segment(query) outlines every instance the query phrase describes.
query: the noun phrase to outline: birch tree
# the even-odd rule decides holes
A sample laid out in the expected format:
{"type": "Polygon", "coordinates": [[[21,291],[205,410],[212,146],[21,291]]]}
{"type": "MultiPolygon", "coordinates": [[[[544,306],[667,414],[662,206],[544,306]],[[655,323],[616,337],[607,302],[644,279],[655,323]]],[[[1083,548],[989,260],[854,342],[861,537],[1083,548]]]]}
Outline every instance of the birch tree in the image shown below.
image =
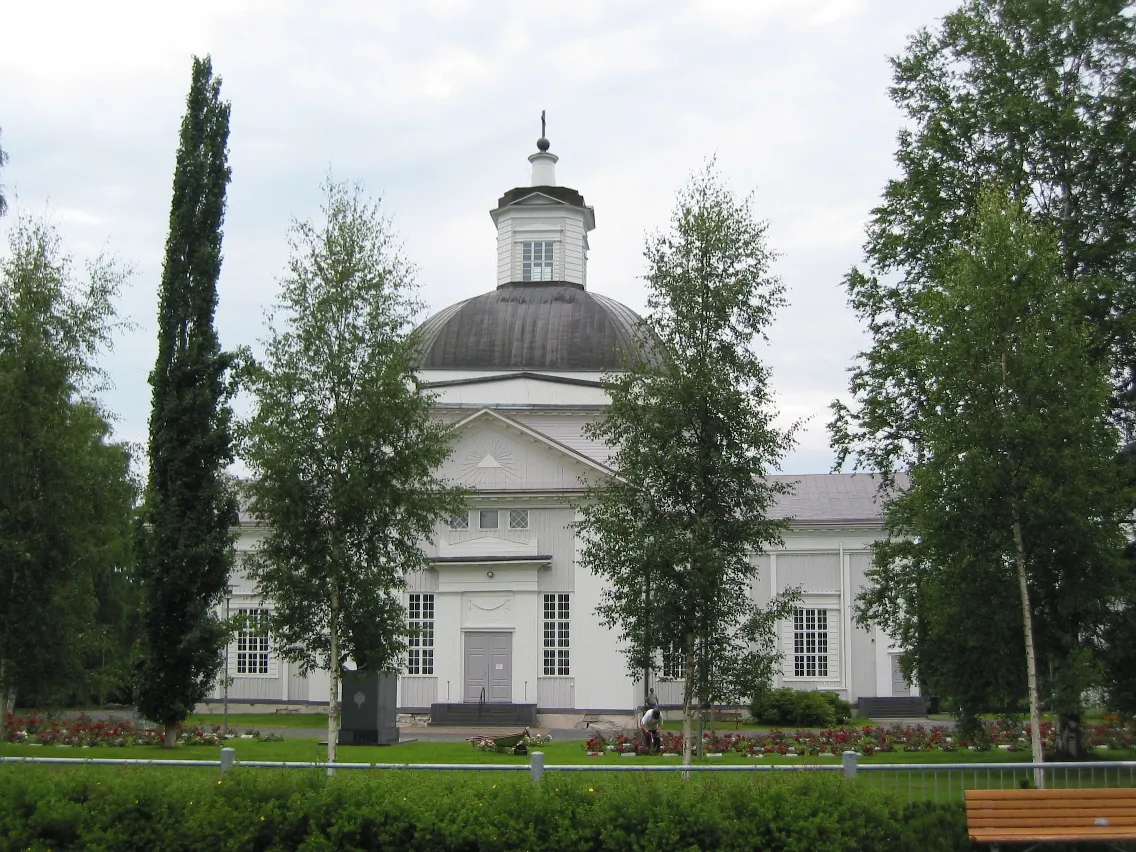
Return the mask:
{"type": "MultiPolygon", "coordinates": [[[[1119,434],[1110,420],[1109,364],[1081,310],[1084,292],[1064,275],[1053,232],[1035,226],[1026,212],[999,187],[983,194],[969,231],[929,285],[899,311],[869,278],[854,274],[848,282],[855,306],[870,319],[874,345],[857,371],[857,408],[837,411],[835,443],[888,471],[888,460],[906,462],[910,485],[886,504],[886,539],[877,547],[868,587],[861,595],[859,619],[880,624],[912,651],[917,676],[955,692],[993,666],[1012,666],[1011,682],[1025,682],[1035,760],[1042,760],[1040,721],[1043,669],[1049,708],[1069,714],[1087,683],[1080,668],[1099,640],[1111,604],[1124,590],[1124,574],[1118,566],[1127,496],[1117,455],[1119,434]],[[973,653],[927,661],[922,655],[941,638],[955,646],[971,646],[973,653]],[[918,435],[917,449],[901,457],[892,442],[894,434],[918,435]],[[1015,597],[1018,616],[1015,630],[1010,614],[1015,597]],[[956,599],[967,603],[937,606],[956,599]]],[[[965,707],[968,719],[987,707],[965,707]]],[[[1073,755],[1079,742],[1065,745],[1073,755]]]]}
{"type": "MultiPolygon", "coordinates": [[[[1132,0],[965,0],[939,23],[914,33],[902,54],[892,58],[893,82],[888,93],[905,118],[895,153],[898,175],[887,183],[867,227],[867,268],[854,293],[862,317],[878,316],[884,328],[887,314],[871,307],[870,301],[886,304],[902,324],[910,303],[942,277],[941,267],[970,228],[984,184],[1000,182],[1034,222],[1054,233],[1060,274],[1079,287],[1082,297],[1073,308],[1094,334],[1094,346],[1107,355],[1113,383],[1112,416],[1130,436],[1136,420],[1136,148],[1136,17],[1132,0]]],[[[1064,671],[1051,697],[1058,704],[1059,752],[1080,754],[1081,717],[1080,690],[1091,678],[1092,665],[1064,653],[1043,666],[1064,671]]],[[[918,374],[890,370],[884,350],[877,348],[857,366],[852,379],[853,391],[888,380],[905,385],[902,391],[919,396],[918,374]]],[[[918,447],[920,436],[898,428],[909,412],[890,413],[892,447],[918,447]]],[[[1065,593],[1081,601],[1094,597],[1098,590],[1075,580],[1065,593]]],[[[1081,641],[1067,632],[1069,651],[1081,641]]],[[[985,619],[976,628],[993,626],[985,619]]]]}
{"type": "Polygon", "coordinates": [[[102,380],[96,358],[109,348],[117,326],[113,302],[128,272],[103,257],[91,263],[85,275],[78,274],[55,229],[49,224],[18,215],[9,236],[8,252],[0,261],[0,464],[0,743],[5,742],[5,722],[17,692],[53,697],[82,679],[84,640],[96,623],[94,576],[114,565],[130,527],[134,493],[126,447],[113,441],[108,416],[96,399],[102,380]]]}
{"type": "Polygon", "coordinates": [[[405,647],[406,615],[400,598],[407,574],[430,567],[420,544],[433,535],[437,521],[463,509],[464,494],[440,480],[435,472],[451,452],[447,427],[430,418],[430,400],[415,385],[413,319],[420,309],[411,267],[402,255],[388,221],[357,189],[328,180],[321,224],[295,222],[290,236],[291,256],[261,363],[252,368],[249,383],[255,411],[244,429],[244,453],[252,472],[250,510],[267,530],[247,565],[248,574],[271,607],[267,625],[279,652],[306,673],[314,669],[329,671],[328,763],[334,765],[340,722],[340,680],[348,659],[371,671],[395,671],[405,647]]]}
{"type": "Polygon", "coordinates": [[[772,671],[770,644],[758,640],[770,632],[773,624],[754,609],[748,589],[756,571],[752,556],[780,542],[786,522],[768,517],[775,500],[789,486],[766,478],[792,444],[792,433],[775,427],[770,374],[755,350],[783,299],[784,285],[770,272],[775,256],[766,243],[766,225],[754,218],[749,199],[738,200],[710,164],[680,191],[668,231],[650,236],[645,249],[649,309],[639,350],[651,354],[606,379],[612,402],[603,419],[586,430],[613,448],[614,480],[595,484],[581,510],[582,564],[608,582],[598,613],[603,623],[619,630],[633,664],[657,659],[657,653],[675,654],[684,664],[684,765],[691,762],[694,719],[701,700],[737,690],[728,677],[772,671]]]}

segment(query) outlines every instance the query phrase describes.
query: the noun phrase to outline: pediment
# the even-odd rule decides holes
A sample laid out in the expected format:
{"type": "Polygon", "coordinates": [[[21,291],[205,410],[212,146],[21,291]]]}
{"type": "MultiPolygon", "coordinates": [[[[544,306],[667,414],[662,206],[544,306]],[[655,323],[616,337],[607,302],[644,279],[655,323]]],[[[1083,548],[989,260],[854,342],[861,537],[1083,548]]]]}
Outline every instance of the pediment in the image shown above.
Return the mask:
{"type": "Polygon", "coordinates": [[[579,490],[582,486],[582,480],[611,475],[610,469],[591,458],[535,430],[488,409],[484,409],[455,425],[456,436],[451,455],[444,467],[444,476],[476,490],[535,491],[579,490]]]}
{"type": "Polygon", "coordinates": [[[516,201],[511,202],[508,206],[512,207],[546,205],[552,204],[564,206],[569,206],[567,202],[538,191],[536,191],[527,195],[516,201]]]}
{"type": "Polygon", "coordinates": [[[469,559],[473,560],[488,558],[524,558],[537,556],[537,541],[535,536],[523,541],[509,540],[493,536],[483,536],[463,541],[451,543],[440,540],[438,555],[440,559],[469,559]]]}

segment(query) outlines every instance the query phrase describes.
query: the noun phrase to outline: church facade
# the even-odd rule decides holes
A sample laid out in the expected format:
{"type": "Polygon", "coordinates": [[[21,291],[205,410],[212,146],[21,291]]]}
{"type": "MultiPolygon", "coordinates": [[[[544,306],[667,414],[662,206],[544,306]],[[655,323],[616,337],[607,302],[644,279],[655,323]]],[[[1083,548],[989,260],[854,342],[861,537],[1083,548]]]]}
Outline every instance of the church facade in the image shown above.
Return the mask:
{"type": "MultiPolygon", "coordinates": [[[[435,417],[454,425],[454,450],[441,474],[471,489],[468,511],[446,520],[426,547],[433,569],[410,577],[404,600],[414,632],[398,686],[399,712],[431,717],[434,722],[459,721],[462,706],[517,708],[517,721],[568,724],[590,717],[626,715],[643,702],[643,673],[631,674],[615,633],[599,625],[594,613],[603,591],[600,581],[580,566],[573,505],[584,495],[584,484],[611,476],[609,448],[586,437],[584,427],[602,416],[608,401],[601,378],[622,364],[622,353],[635,346],[636,313],[587,287],[588,236],[597,223],[580,192],[555,183],[556,158],[543,137],[531,157],[532,185],[508,190],[490,213],[497,230],[497,288],[441,310],[423,324],[418,379],[435,398],[435,417]]],[[[881,533],[881,513],[872,476],[827,474],[779,477],[794,483],[792,495],[780,499],[775,512],[793,523],[780,549],[754,557],[758,577],[747,592],[760,604],[792,585],[804,589],[803,599],[778,632],[784,660],[778,685],[835,691],[851,701],[913,694],[898,669],[899,650],[881,630],[856,627],[852,617],[855,596],[864,583],[872,543],[881,533]]],[[[272,637],[255,628],[270,606],[238,574],[226,607],[245,616],[247,625],[228,650],[230,704],[297,705],[326,703],[327,674],[301,677],[274,653],[272,637]]],[[[681,704],[682,672],[662,664],[646,677],[665,706],[681,704]]],[[[256,525],[243,518],[237,550],[254,548],[258,533],[256,525]]]]}

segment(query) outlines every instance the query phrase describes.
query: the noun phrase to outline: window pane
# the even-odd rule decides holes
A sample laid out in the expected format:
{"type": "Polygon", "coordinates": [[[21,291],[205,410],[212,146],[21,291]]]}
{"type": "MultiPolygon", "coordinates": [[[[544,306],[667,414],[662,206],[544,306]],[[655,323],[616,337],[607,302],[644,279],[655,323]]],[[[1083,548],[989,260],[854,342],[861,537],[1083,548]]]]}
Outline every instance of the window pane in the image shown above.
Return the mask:
{"type": "Polygon", "coordinates": [[[499,523],[498,510],[481,510],[479,513],[479,525],[481,529],[497,529],[499,523]]]}
{"type": "Polygon", "coordinates": [[[528,529],[529,523],[529,515],[527,509],[511,509],[509,512],[509,529],[528,529]]]}

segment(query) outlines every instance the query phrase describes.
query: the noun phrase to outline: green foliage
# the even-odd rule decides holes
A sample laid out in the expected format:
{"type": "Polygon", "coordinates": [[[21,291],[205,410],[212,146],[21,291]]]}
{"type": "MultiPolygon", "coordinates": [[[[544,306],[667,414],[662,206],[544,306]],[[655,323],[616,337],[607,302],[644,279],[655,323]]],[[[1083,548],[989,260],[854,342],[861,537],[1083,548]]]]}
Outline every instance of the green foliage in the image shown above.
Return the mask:
{"type": "Polygon", "coordinates": [[[1136,295],[1136,120],[1136,21],[1131,0],[965,0],[933,30],[922,29],[910,38],[906,51],[893,59],[892,99],[908,120],[899,135],[896,159],[902,175],[888,182],[868,229],[867,252],[876,273],[894,273],[878,290],[901,302],[914,297],[937,277],[939,264],[949,262],[955,242],[967,233],[984,185],[997,180],[1024,204],[1036,223],[1055,232],[1060,252],[1059,268],[1064,277],[1078,282],[1086,300],[1081,306],[1111,353],[1123,408],[1130,408],[1136,339],[1131,325],[1136,295]]]}
{"type": "Polygon", "coordinates": [[[297,223],[293,226],[289,270],[282,283],[281,312],[275,316],[263,363],[250,368],[249,387],[254,396],[254,414],[244,428],[244,452],[254,476],[248,485],[252,513],[266,524],[266,532],[248,561],[248,574],[274,606],[270,623],[280,653],[299,664],[300,671],[330,670],[334,694],[339,673],[349,657],[361,668],[378,671],[396,670],[405,646],[406,624],[400,593],[407,574],[430,567],[421,547],[441,519],[463,509],[464,493],[442,482],[435,473],[450,453],[449,428],[430,418],[430,398],[418,390],[413,377],[416,337],[410,332],[419,306],[411,269],[398,249],[388,221],[356,190],[328,181],[323,224],[297,223]]]}
{"type": "Polygon", "coordinates": [[[195,58],[177,155],[159,308],[158,357],[149,381],[154,391],[149,436],[150,471],[145,503],[145,526],[139,533],[140,574],[144,591],[142,656],[138,673],[138,706],[144,716],[169,727],[183,720],[212,689],[220,668],[228,629],[215,612],[230,579],[237,512],[235,496],[224,471],[233,460],[229,376],[234,357],[222,351],[214,326],[226,191],[230,176],[227,147],[230,106],[220,98],[220,80],[213,76],[210,59],[195,58]]]}
{"type": "Polygon", "coordinates": [[[761,690],[754,696],[750,711],[755,722],[762,725],[779,726],[829,727],[850,723],[852,716],[851,705],[835,693],[819,691],[804,691],[787,688],[761,690]]]}
{"type": "Polygon", "coordinates": [[[1021,610],[1014,567],[1020,554],[1026,568],[1037,653],[1050,707],[1075,724],[1080,712],[1080,695],[1091,683],[1090,652],[1126,582],[1118,559],[1128,498],[1116,456],[1118,436],[1109,419],[1108,366],[1080,312],[1082,289],[1064,276],[1054,237],[1033,225],[1021,207],[994,188],[984,195],[969,229],[925,289],[901,301],[889,297],[878,280],[853,272],[848,283],[855,307],[872,325],[874,344],[853,376],[859,410],[837,409],[835,440],[886,472],[899,462],[909,464],[909,486],[892,496],[886,510],[887,539],[877,545],[869,587],[861,594],[859,619],[883,625],[906,649],[904,668],[968,717],[976,712],[1020,707],[1025,671],[1021,620],[1007,615],[1021,610]]]}
{"type": "Polygon", "coordinates": [[[779,601],[770,614],[755,610],[746,591],[756,571],[752,555],[778,543],[786,523],[767,517],[774,500],[788,487],[764,479],[792,443],[792,435],[774,427],[768,371],[753,348],[783,301],[783,285],[768,271],[775,256],[766,244],[766,226],[754,219],[749,200],[737,200],[710,165],[679,193],[670,229],[647,239],[649,310],[638,349],[651,355],[606,378],[611,404],[602,420],[586,429],[590,436],[613,447],[615,479],[595,483],[581,508],[582,564],[607,582],[597,615],[620,632],[632,670],[653,666],[661,651],[684,662],[687,720],[698,698],[730,703],[770,678],[778,661],[771,628],[788,601],[779,601]]]}
{"type": "Polygon", "coordinates": [[[96,625],[95,591],[105,574],[123,570],[134,493],[127,448],[112,441],[109,420],[93,397],[101,377],[95,358],[109,345],[115,326],[113,303],[126,273],[102,257],[89,265],[86,280],[79,280],[54,228],[20,216],[9,234],[9,254],[0,261],[0,463],[0,736],[3,740],[3,711],[12,692],[54,698],[83,677],[83,647],[96,625]]]}
{"type": "Polygon", "coordinates": [[[44,770],[20,766],[0,772],[0,846],[17,849],[86,848],[193,850],[201,848],[303,850],[359,849],[408,850],[458,849],[539,850],[724,850],[778,849],[787,852],[842,852],[869,848],[878,852],[943,852],[968,848],[962,807],[925,804],[900,808],[884,794],[857,784],[815,773],[773,778],[642,778],[558,776],[549,772],[537,786],[525,774],[506,776],[392,772],[348,774],[329,780],[316,773],[237,770],[218,783],[216,774],[180,770],[157,778],[151,771],[44,770]]]}
{"type": "MultiPolygon", "coordinates": [[[[926,378],[902,345],[911,330],[909,315],[953,261],[956,245],[967,238],[985,184],[999,182],[1024,206],[1033,222],[1056,236],[1057,272],[1076,287],[1066,306],[1073,316],[1085,317],[1094,353],[1107,358],[1112,384],[1111,416],[1130,433],[1136,419],[1136,173],[1136,25],[1131,0],[966,0],[935,29],[916,32],[903,54],[894,58],[891,96],[906,118],[895,153],[901,176],[889,181],[869,224],[866,250],[871,269],[848,278],[849,292],[877,343],[853,372],[852,391],[861,400],[874,395],[879,402],[852,418],[838,417],[835,439],[842,460],[854,454],[867,468],[887,473],[921,461],[920,409],[913,401],[924,397],[926,378]]],[[[1019,667],[996,662],[978,649],[1011,648],[1014,625],[985,618],[986,632],[959,629],[939,654],[948,666],[956,659],[961,670],[974,661],[985,663],[972,684],[961,683],[967,703],[985,694],[992,709],[1014,703],[1024,677],[1019,667]]],[[[1076,742],[1078,678],[1054,685],[1062,709],[1060,723],[1068,742],[1076,742]]],[[[979,612],[944,590],[927,589],[926,612],[946,607],[961,615],[979,612]]],[[[1099,594],[1088,580],[1067,586],[1062,593],[1078,602],[1099,594]]],[[[1093,661],[1084,659],[1064,670],[1089,672],[1093,661]]],[[[981,590],[968,587],[967,594],[981,603],[981,590]]]]}

